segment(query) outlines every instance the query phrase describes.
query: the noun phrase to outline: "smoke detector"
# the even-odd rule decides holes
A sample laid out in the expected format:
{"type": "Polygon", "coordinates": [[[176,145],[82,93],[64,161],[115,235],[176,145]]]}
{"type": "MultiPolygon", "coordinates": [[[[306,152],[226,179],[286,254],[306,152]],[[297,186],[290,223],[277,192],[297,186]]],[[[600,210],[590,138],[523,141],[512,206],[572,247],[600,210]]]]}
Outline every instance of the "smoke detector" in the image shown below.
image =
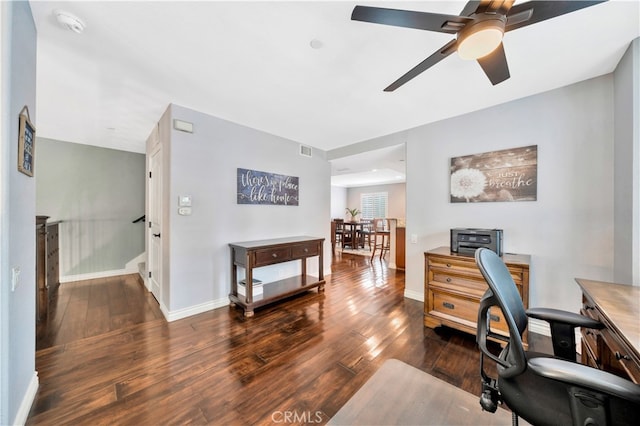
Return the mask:
{"type": "Polygon", "coordinates": [[[56,18],[57,22],[63,27],[78,34],[83,32],[85,25],[81,19],[74,15],[68,12],[61,10],[54,10],[53,14],[56,18]]]}

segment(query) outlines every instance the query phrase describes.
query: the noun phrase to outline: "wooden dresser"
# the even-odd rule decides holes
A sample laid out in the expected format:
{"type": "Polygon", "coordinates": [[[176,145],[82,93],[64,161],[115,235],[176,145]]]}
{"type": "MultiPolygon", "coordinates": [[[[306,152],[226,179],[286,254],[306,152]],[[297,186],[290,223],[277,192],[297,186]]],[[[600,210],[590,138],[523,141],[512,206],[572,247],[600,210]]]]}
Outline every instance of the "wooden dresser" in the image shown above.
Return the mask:
{"type": "Polygon", "coordinates": [[[36,216],[36,292],[37,296],[36,301],[36,319],[41,322],[47,315],[49,301],[56,295],[60,283],[59,276],[59,246],[58,237],[59,233],[58,226],[59,222],[51,222],[47,223],[48,216],[36,216]]]}
{"type": "Polygon", "coordinates": [[[582,314],[598,320],[606,326],[600,330],[582,329],[582,363],[604,370],[631,380],[636,384],[640,384],[640,287],[581,279],[575,279],[583,293],[582,314]]]}
{"type": "Polygon", "coordinates": [[[253,316],[254,308],[278,301],[294,295],[317,287],[319,291],[323,291],[325,282],[323,272],[323,246],[324,238],[297,236],[285,238],[234,243],[229,244],[231,252],[231,291],[229,295],[231,304],[241,306],[244,310],[245,317],[253,316]],[[263,284],[262,292],[259,296],[254,288],[253,269],[260,267],[297,260],[301,260],[301,275],[263,284]],[[319,268],[317,276],[307,275],[307,257],[319,256],[319,268]],[[244,285],[244,295],[239,291],[238,272],[239,267],[244,268],[245,272],[244,285]]]}
{"type": "MultiPolygon", "coordinates": [[[[488,286],[476,264],[473,256],[456,254],[451,252],[449,247],[439,247],[425,253],[425,291],[424,322],[425,326],[432,328],[443,325],[473,334],[476,334],[479,303],[488,286]]],[[[525,307],[528,308],[529,290],[529,275],[530,255],[504,254],[503,260],[507,266],[517,286],[525,307]]],[[[508,333],[508,327],[499,308],[491,309],[491,326],[494,331],[508,333]]],[[[523,343],[527,343],[527,333],[523,337],[523,343]]]]}

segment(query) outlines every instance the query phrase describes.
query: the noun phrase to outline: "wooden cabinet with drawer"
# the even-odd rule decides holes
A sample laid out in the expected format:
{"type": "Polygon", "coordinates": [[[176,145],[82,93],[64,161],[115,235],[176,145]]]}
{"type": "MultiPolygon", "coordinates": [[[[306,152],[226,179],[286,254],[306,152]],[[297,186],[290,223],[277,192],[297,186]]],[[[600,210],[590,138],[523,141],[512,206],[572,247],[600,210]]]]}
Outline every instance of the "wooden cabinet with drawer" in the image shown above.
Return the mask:
{"type": "Polygon", "coordinates": [[[581,359],[582,363],[621,376],[640,385],[640,288],[627,285],[582,279],[575,279],[583,294],[581,314],[597,320],[604,324],[604,328],[598,330],[582,329],[582,348],[581,359]]]}
{"type": "MultiPolygon", "coordinates": [[[[425,252],[425,290],[424,323],[427,327],[434,328],[443,325],[474,334],[476,334],[479,303],[488,286],[476,264],[473,256],[461,255],[450,252],[450,247],[441,247],[425,252]]],[[[504,254],[503,259],[511,274],[522,298],[526,310],[528,306],[530,256],[524,255],[504,254]]],[[[491,326],[494,331],[507,333],[508,329],[500,309],[496,307],[491,310],[491,326]]],[[[525,332],[524,343],[527,337],[525,332]]]]}

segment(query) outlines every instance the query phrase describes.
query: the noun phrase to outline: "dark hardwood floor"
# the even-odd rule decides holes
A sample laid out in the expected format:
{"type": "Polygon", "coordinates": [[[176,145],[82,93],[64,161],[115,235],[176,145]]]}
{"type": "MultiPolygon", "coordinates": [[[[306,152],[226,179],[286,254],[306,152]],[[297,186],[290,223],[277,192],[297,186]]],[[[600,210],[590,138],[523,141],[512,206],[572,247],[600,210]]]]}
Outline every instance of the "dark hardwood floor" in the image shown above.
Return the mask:
{"type": "MultiPolygon", "coordinates": [[[[169,323],[164,320],[154,300],[136,277],[132,276],[62,285],[49,322],[40,327],[36,363],[40,384],[27,424],[175,425],[180,424],[261,425],[281,423],[286,412],[297,423],[326,423],[388,358],[396,358],[479,396],[478,353],[473,336],[442,328],[434,330],[423,328],[423,303],[403,298],[404,272],[389,269],[377,259],[370,263],[369,257],[337,254],[324,293],[310,292],[275,305],[256,310],[255,317],[245,318],[239,309],[226,307],[169,323]]],[[[417,399],[429,395],[406,395],[417,399]]]]}

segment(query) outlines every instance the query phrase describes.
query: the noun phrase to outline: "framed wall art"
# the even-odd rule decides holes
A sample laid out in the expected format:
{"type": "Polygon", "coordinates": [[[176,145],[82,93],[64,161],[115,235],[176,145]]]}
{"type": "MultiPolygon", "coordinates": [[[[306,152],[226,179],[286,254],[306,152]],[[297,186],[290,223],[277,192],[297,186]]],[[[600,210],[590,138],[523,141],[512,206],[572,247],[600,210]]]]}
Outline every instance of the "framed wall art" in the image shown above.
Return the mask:
{"type": "Polygon", "coordinates": [[[31,177],[34,177],[35,157],[35,128],[30,121],[28,107],[24,105],[19,117],[19,130],[18,153],[18,171],[19,171],[31,177]]]}
{"type": "Polygon", "coordinates": [[[260,171],[241,168],[237,168],[237,204],[279,205],[298,206],[299,198],[299,178],[295,177],[260,171]]]}
{"type": "Polygon", "coordinates": [[[536,201],[537,197],[537,145],[522,147],[451,158],[450,169],[450,203],[484,202],[536,201]]]}

